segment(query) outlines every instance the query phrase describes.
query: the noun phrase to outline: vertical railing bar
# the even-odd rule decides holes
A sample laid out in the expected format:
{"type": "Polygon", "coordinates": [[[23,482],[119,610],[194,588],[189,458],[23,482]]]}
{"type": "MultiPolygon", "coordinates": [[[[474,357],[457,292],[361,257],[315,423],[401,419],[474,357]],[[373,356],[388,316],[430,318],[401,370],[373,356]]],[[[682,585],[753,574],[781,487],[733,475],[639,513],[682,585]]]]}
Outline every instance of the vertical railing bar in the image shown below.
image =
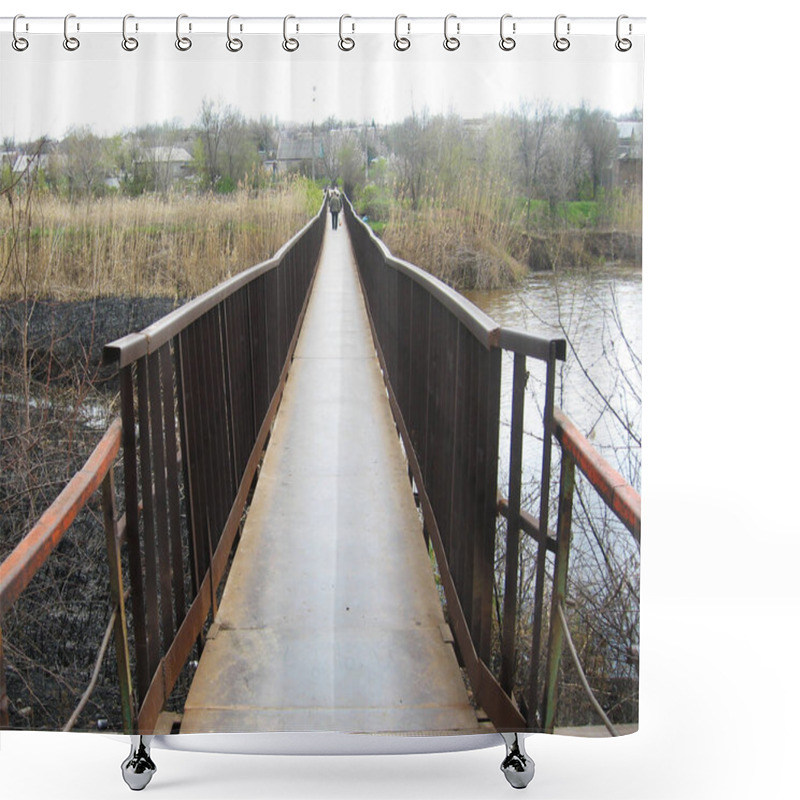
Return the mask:
{"type": "Polygon", "coordinates": [[[137,379],[139,422],[139,444],[142,500],[144,528],[145,604],[145,613],[149,669],[148,685],[159,661],[160,636],[159,631],[158,604],[157,562],[154,523],[153,494],[150,442],[150,410],[148,401],[149,357],[145,356],[138,360],[137,379]]]}
{"type": "Polygon", "coordinates": [[[537,551],[536,576],[532,640],[529,700],[529,727],[540,727],[542,721],[537,721],[539,706],[539,659],[541,651],[541,640],[543,609],[543,600],[547,551],[550,479],[553,427],[553,413],[555,384],[556,342],[551,342],[547,361],[545,395],[545,403],[543,413],[543,435],[542,464],[539,521],[541,534],[539,540],[537,551]]]}
{"type": "Polygon", "coordinates": [[[156,549],[158,558],[158,581],[160,592],[160,611],[161,635],[164,642],[171,642],[175,631],[174,627],[170,546],[168,527],[166,479],[166,466],[164,454],[164,435],[161,379],[161,362],[163,348],[153,353],[148,359],[148,375],[149,405],[151,421],[151,443],[152,477],[154,485],[154,528],[156,549]]]}
{"type": "Polygon", "coordinates": [[[504,591],[500,682],[503,689],[510,695],[514,688],[516,657],[516,629],[517,621],[519,553],[519,518],[521,499],[522,458],[524,423],[525,393],[528,375],[527,370],[527,360],[524,354],[516,353],[514,357],[509,468],[508,511],[506,533],[505,587],[504,591]]]}
{"type": "Polygon", "coordinates": [[[0,729],[4,729],[10,727],[9,710],[9,700],[7,694],[7,690],[5,674],[5,666],[3,640],[2,625],[2,620],[0,620],[0,729]]]}
{"type": "Polygon", "coordinates": [[[484,613],[489,615],[482,627],[482,637],[478,651],[485,664],[490,664],[492,644],[491,603],[491,591],[494,567],[496,531],[499,448],[499,437],[501,394],[502,352],[499,348],[492,348],[487,353],[488,369],[486,386],[485,433],[485,511],[484,532],[485,540],[481,557],[486,573],[486,582],[490,588],[488,602],[484,603],[484,613]]]}
{"type": "Polygon", "coordinates": [[[185,615],[186,604],[183,572],[184,570],[180,521],[180,505],[177,462],[178,456],[177,438],[175,427],[175,398],[174,385],[175,377],[174,364],[177,360],[176,346],[177,338],[171,343],[166,343],[161,349],[161,383],[163,395],[164,417],[164,433],[167,488],[169,515],[170,549],[171,553],[173,596],[175,605],[176,628],[180,625],[185,615]]]}
{"type": "Polygon", "coordinates": [[[226,423],[227,445],[229,449],[230,459],[229,479],[232,492],[225,497],[223,508],[227,508],[235,495],[235,488],[238,483],[239,445],[237,433],[244,420],[237,418],[235,403],[236,392],[233,385],[234,371],[231,367],[232,352],[236,351],[231,349],[231,326],[235,324],[231,317],[229,306],[235,302],[235,294],[225,300],[220,306],[221,310],[219,330],[222,374],[221,378],[225,396],[224,405],[226,416],[226,423]]]}
{"type": "Polygon", "coordinates": [[[573,500],[575,481],[575,462],[567,452],[562,449],[560,477],[556,551],[555,556],[553,585],[543,704],[541,716],[545,732],[553,733],[557,703],[557,689],[559,669],[564,637],[564,632],[559,609],[566,600],[568,568],[571,533],[573,500]]]}
{"type": "MultiPolygon", "coordinates": [[[[176,365],[178,372],[178,388],[179,418],[186,512],[187,516],[187,538],[192,566],[191,577],[192,584],[191,601],[197,596],[202,579],[199,560],[201,556],[197,543],[197,534],[198,516],[195,512],[195,505],[198,501],[196,466],[194,450],[194,418],[188,411],[189,399],[195,396],[192,386],[187,386],[187,373],[185,361],[191,355],[192,347],[190,329],[185,329],[176,338],[176,365]]],[[[194,370],[189,370],[189,377],[193,378],[194,370]]]]}
{"type": "Polygon", "coordinates": [[[122,434],[125,495],[126,537],[131,587],[136,663],[137,688],[139,699],[143,699],[149,685],[150,673],[145,614],[145,606],[143,576],[139,529],[139,499],[136,449],[137,445],[136,422],[134,399],[133,365],[128,365],[120,370],[121,413],[123,428],[122,434]]]}
{"type": "Polygon", "coordinates": [[[114,471],[111,467],[102,482],[102,505],[109,573],[110,594],[112,609],[116,611],[114,627],[117,674],[119,684],[124,733],[131,735],[134,731],[134,719],[133,692],[124,597],[124,587],[119,542],[117,538],[116,507],[114,492],[114,471]]]}

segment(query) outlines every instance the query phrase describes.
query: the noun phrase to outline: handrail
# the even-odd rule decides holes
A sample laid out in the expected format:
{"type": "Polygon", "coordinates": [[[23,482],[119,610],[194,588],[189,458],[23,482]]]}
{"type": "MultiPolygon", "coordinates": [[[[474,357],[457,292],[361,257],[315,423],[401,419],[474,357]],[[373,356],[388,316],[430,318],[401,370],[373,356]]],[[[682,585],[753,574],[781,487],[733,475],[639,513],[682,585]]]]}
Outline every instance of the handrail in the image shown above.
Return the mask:
{"type": "MultiPolygon", "coordinates": [[[[124,617],[124,599],[121,581],[118,529],[121,525],[116,516],[113,494],[113,466],[122,445],[122,422],[117,417],[111,424],[83,466],[74,476],[29,532],[0,566],[0,621],[46,562],[85,505],[98,489],[102,489],[102,503],[109,561],[112,614],[102,647],[106,647],[112,631],[116,635],[117,663],[125,731],[133,732],[133,711],[130,692],[130,667],[127,650],[127,636],[124,617]]],[[[0,728],[9,726],[8,699],[6,691],[2,632],[0,628],[0,728]]],[[[85,703],[94,687],[98,668],[97,663],[90,683],[80,703],[85,703]]],[[[83,706],[79,705],[67,725],[73,725],[83,706]]]]}
{"type": "Polygon", "coordinates": [[[117,418],[112,423],[84,465],[74,476],[29,532],[0,565],[0,619],[9,610],[59,543],[77,515],[100,485],[112,466],[121,446],[122,436],[121,420],[117,418]]]}
{"type": "Polygon", "coordinates": [[[574,461],[576,465],[589,481],[606,504],[617,516],[630,532],[640,546],[641,528],[641,497],[614,468],[603,459],[597,451],[563,411],[556,408],[554,412],[555,427],[554,434],[564,450],[574,461]]]}
{"type": "Polygon", "coordinates": [[[314,225],[318,224],[320,217],[325,211],[324,203],[316,215],[290,239],[280,247],[274,256],[235,275],[201,295],[189,301],[139,332],[126,335],[106,345],[104,349],[104,362],[117,364],[120,369],[143,357],[152,353],[211,309],[261,275],[280,266],[285,256],[306,234],[314,225]]]}

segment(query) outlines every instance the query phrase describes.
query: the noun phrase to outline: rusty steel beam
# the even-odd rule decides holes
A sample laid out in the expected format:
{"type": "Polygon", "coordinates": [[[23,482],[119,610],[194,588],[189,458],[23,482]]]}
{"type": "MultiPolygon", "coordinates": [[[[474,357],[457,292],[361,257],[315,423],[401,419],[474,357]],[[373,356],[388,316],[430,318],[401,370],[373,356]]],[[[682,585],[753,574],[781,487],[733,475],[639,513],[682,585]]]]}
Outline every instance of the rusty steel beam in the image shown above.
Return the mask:
{"type": "MultiPolygon", "coordinates": [[[[521,531],[538,542],[541,538],[541,530],[538,518],[523,510],[519,510],[519,523],[521,531]]],[[[498,497],[497,512],[506,519],[508,519],[509,511],[509,500],[503,497],[498,497]]],[[[551,529],[545,541],[548,552],[556,553],[556,537],[551,529]]]]}
{"type": "Polygon", "coordinates": [[[641,528],[641,497],[610,464],[606,462],[562,410],[554,409],[554,434],[564,450],[571,456],[579,470],[584,474],[606,504],[624,524],[636,541],[640,544],[641,528]]]}
{"type": "Polygon", "coordinates": [[[120,449],[122,429],[120,419],[115,419],[80,471],[76,473],[54,502],[42,515],[36,524],[0,566],[0,619],[8,611],[58,544],[78,513],[98,488],[112,465],[120,449]]]}

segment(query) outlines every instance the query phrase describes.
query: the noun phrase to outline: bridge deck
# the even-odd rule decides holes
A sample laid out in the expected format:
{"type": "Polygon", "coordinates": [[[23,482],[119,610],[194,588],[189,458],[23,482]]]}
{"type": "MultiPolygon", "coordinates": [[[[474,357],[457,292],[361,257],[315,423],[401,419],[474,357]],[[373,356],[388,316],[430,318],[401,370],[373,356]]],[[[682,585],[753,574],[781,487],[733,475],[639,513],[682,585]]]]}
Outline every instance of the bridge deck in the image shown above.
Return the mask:
{"type": "Polygon", "coordinates": [[[399,443],[375,353],[346,228],[327,230],[318,272],[288,382],[219,611],[185,705],[181,732],[295,731],[396,732],[484,732],[470,703],[445,623],[399,443]]]}

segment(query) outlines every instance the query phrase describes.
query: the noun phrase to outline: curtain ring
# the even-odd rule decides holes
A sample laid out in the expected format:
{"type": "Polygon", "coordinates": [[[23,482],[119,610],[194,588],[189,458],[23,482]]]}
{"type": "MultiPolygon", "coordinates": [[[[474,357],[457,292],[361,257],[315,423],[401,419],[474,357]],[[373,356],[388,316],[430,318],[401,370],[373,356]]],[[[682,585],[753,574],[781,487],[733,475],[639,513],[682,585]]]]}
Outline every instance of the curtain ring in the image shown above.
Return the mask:
{"type": "Polygon", "coordinates": [[[80,45],[80,41],[76,37],[69,35],[68,28],[68,23],[70,19],[74,19],[77,15],[73,14],[67,14],[64,19],[64,36],[63,47],[70,52],[77,50],[80,45]]]}
{"type": "Polygon", "coordinates": [[[288,36],[288,24],[289,20],[296,19],[296,17],[292,15],[288,15],[284,18],[283,29],[283,38],[284,40],[282,44],[283,49],[289,52],[294,52],[299,48],[300,44],[296,38],[288,36]]]}
{"type": "MultiPolygon", "coordinates": [[[[621,52],[626,52],[630,50],[632,46],[631,40],[627,38],[623,38],[620,36],[621,22],[624,19],[628,19],[628,15],[621,15],[617,18],[616,25],[616,37],[615,48],[621,52]]],[[[629,33],[633,30],[629,23],[629,33]]]]}
{"type": "MultiPolygon", "coordinates": [[[[560,52],[563,52],[569,49],[571,43],[568,38],[559,35],[559,20],[568,18],[564,14],[560,14],[555,17],[554,28],[554,33],[555,39],[553,47],[560,52]]],[[[570,33],[570,23],[567,23],[567,33],[570,33]]]]}
{"type": "Polygon", "coordinates": [[[131,52],[137,49],[139,45],[139,43],[137,39],[128,35],[127,30],[127,24],[128,20],[134,18],[133,14],[128,14],[123,17],[122,30],[122,41],[121,45],[124,50],[131,52]]]}
{"type": "Polygon", "coordinates": [[[177,49],[183,52],[189,50],[192,46],[192,41],[189,37],[181,35],[180,26],[181,20],[188,18],[188,14],[179,14],[176,19],[176,40],[175,45],[177,49]]]}
{"type": "MultiPolygon", "coordinates": [[[[456,18],[456,14],[449,14],[445,17],[444,24],[444,40],[443,44],[444,48],[451,52],[457,50],[460,46],[460,40],[456,37],[449,36],[449,21],[456,18]]],[[[457,32],[460,32],[460,24],[457,24],[457,32]]]]}
{"type": "MultiPolygon", "coordinates": [[[[350,37],[343,37],[343,23],[345,19],[352,19],[351,15],[345,14],[339,18],[339,40],[338,45],[341,50],[346,51],[352,50],[355,46],[355,41],[350,37]]],[[[353,31],[355,27],[353,23],[353,31]]]]}
{"type": "Polygon", "coordinates": [[[235,19],[239,19],[238,15],[232,15],[228,17],[227,26],[227,38],[226,47],[231,52],[237,52],[241,50],[243,46],[242,40],[238,38],[232,38],[231,33],[231,22],[235,19]]]}
{"type": "Polygon", "coordinates": [[[17,24],[19,19],[25,18],[24,15],[18,14],[13,18],[12,31],[13,40],[12,41],[12,48],[18,52],[22,52],[28,48],[29,44],[27,39],[18,35],[17,30],[17,24]]]}
{"type": "MultiPolygon", "coordinates": [[[[411,45],[410,39],[406,37],[400,37],[399,32],[399,21],[402,19],[407,19],[406,15],[402,14],[395,17],[395,36],[394,47],[399,51],[405,51],[409,49],[411,45]]],[[[407,24],[409,34],[410,32],[410,24],[407,24]]]]}
{"type": "MultiPolygon", "coordinates": [[[[505,14],[501,17],[500,24],[500,41],[499,45],[502,50],[506,51],[510,51],[514,49],[516,45],[516,42],[514,38],[505,36],[504,29],[505,21],[512,18],[512,14],[505,14]]],[[[516,32],[516,26],[514,22],[512,29],[512,32],[516,32]]]]}

